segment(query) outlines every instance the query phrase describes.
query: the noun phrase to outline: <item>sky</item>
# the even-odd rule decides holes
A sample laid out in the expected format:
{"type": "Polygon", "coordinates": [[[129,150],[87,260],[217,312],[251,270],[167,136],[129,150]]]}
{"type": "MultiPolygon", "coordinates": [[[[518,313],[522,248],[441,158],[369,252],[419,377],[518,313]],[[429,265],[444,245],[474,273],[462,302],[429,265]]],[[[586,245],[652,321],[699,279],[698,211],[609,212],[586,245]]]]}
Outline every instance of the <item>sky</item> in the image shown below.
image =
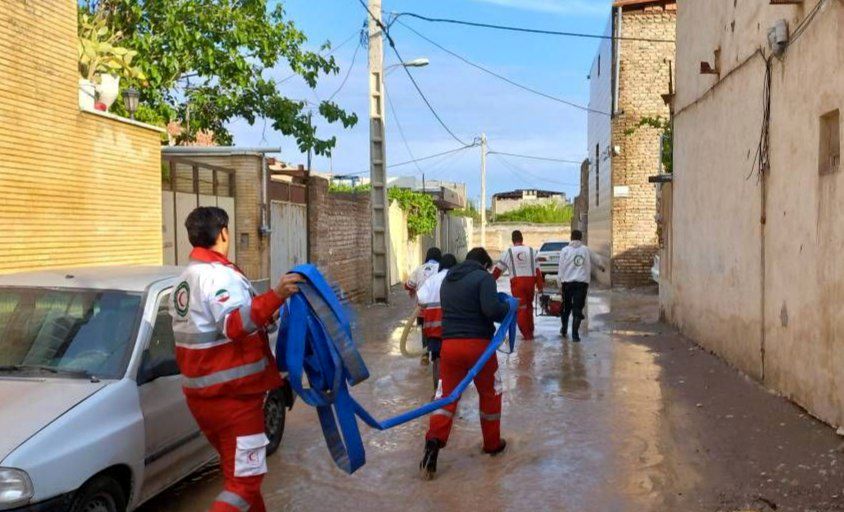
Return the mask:
{"type": "MultiPolygon", "coordinates": [[[[431,61],[428,67],[409,69],[445,123],[460,139],[470,141],[485,132],[491,150],[578,161],[586,157],[586,113],[516,88],[466,64],[426,42],[397,22],[390,31],[404,60],[426,57],[431,61]]],[[[358,46],[358,35],[367,15],[357,0],[283,0],[287,15],[308,37],[307,48],[315,50],[328,40],[337,48],[333,54],[341,72],[323,78],[313,91],[297,76],[280,85],[284,95],[316,103],[332,96],[342,108],[358,114],[359,123],[351,129],[318,121],[318,135],[338,137],[332,158],[315,157],[312,169],[340,174],[369,173],[367,48],[358,46]]],[[[504,32],[456,25],[436,24],[405,17],[400,20],[451,51],[524,85],[582,105],[588,104],[588,74],[599,40],[504,32]]],[[[383,0],[383,12],[413,12],[432,17],[444,17],[553,30],[602,34],[609,18],[611,0],[383,0]]],[[[391,165],[454,149],[460,145],[438,124],[401,68],[387,73],[385,88],[395,109],[387,111],[387,162],[391,165]]],[[[530,188],[564,191],[572,198],[579,192],[579,165],[489,155],[487,167],[487,193],[530,188]]],[[[414,175],[466,183],[473,202],[480,198],[480,148],[472,148],[457,153],[409,165],[388,168],[389,176],[414,175]]],[[[281,135],[259,119],[253,126],[239,120],[230,125],[237,145],[281,147],[280,159],[296,164],[306,162],[292,138],[281,135]]],[[[398,62],[385,44],[385,67],[398,62]]],[[[283,79],[291,73],[282,65],[271,72],[283,79]]]]}

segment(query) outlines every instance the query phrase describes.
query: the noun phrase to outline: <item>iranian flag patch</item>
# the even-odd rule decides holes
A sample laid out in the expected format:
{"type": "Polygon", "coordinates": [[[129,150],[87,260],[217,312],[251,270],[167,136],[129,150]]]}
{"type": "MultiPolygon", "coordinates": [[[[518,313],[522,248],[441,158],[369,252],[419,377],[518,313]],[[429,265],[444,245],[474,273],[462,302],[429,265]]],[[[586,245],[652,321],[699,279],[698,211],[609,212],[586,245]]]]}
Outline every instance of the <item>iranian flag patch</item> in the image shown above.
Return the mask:
{"type": "Polygon", "coordinates": [[[220,303],[224,303],[229,300],[230,296],[229,292],[225,289],[219,289],[215,294],[215,299],[220,303]]]}

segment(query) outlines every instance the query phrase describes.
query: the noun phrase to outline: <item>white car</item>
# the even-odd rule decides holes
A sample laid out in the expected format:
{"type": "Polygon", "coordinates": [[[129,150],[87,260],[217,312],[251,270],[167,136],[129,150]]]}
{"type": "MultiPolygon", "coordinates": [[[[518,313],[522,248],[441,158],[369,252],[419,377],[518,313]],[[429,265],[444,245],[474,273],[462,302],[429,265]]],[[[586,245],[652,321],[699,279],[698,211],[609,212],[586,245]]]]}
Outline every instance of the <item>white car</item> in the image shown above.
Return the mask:
{"type": "MultiPolygon", "coordinates": [[[[217,457],[199,430],[186,405],[175,360],[173,335],[167,300],[180,272],[178,267],[104,267],[0,276],[0,511],[124,512],[132,510],[217,457]]],[[[285,408],[293,405],[288,386],[269,393],[265,405],[270,449],[276,449],[284,432],[285,408]]]]}
{"type": "Polygon", "coordinates": [[[569,245],[569,241],[546,241],[541,246],[537,254],[537,263],[543,276],[554,275],[558,273],[560,254],[563,248],[569,245]]]}

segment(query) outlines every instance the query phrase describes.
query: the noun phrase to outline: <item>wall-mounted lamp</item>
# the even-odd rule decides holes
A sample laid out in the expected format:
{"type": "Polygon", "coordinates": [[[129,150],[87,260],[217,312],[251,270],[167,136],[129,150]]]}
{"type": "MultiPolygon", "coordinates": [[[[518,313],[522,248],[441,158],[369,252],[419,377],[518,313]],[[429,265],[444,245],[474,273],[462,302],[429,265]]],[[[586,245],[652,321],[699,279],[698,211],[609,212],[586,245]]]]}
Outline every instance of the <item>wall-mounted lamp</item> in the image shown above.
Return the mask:
{"type": "Polygon", "coordinates": [[[129,113],[130,119],[135,120],[135,114],[138,108],[139,104],[139,91],[133,87],[128,87],[130,88],[124,90],[122,94],[125,108],[129,113]]]}

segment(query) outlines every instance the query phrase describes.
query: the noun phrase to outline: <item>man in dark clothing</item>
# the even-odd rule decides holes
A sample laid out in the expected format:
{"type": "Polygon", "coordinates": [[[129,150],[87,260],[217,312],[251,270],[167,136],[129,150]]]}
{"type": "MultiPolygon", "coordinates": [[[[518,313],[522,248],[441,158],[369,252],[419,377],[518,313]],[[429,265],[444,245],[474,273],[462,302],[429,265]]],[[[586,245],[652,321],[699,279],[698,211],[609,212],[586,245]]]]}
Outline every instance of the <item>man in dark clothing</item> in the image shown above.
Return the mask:
{"type": "MultiPolygon", "coordinates": [[[[482,247],[469,252],[465,261],[451,269],[442,284],[440,296],[443,313],[443,340],[440,365],[441,388],[437,392],[437,398],[450,394],[477,361],[488,345],[495,332],[495,323],[503,320],[508,313],[509,305],[498,297],[495,280],[489,272],[493,261],[482,247]]],[[[479,395],[480,419],[484,442],[484,453],[495,455],[504,451],[506,443],[500,436],[501,396],[501,383],[497,373],[498,367],[497,357],[492,357],[474,379],[479,395]]],[[[432,413],[426,439],[425,454],[419,468],[424,479],[434,478],[439,448],[446,446],[458,404],[454,403],[432,413]]]]}

